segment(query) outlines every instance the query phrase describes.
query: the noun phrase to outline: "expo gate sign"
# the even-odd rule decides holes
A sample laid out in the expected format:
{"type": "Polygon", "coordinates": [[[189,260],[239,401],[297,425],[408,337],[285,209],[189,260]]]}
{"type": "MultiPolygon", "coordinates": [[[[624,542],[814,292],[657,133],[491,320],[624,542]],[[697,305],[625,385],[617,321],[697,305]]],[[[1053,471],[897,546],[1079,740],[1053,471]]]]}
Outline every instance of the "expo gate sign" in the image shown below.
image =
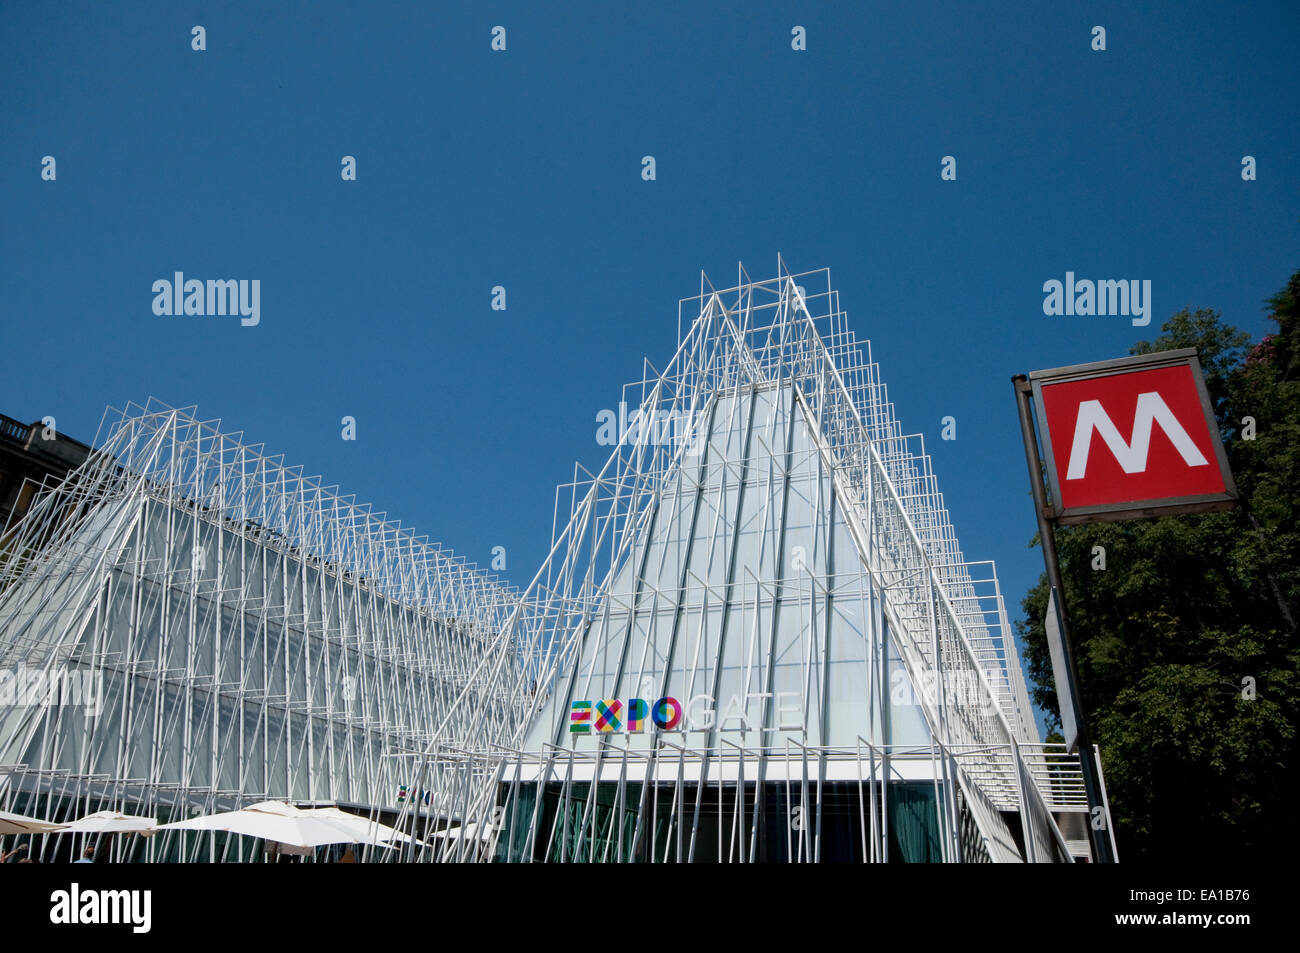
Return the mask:
{"type": "Polygon", "coordinates": [[[1237,494],[1195,350],[1184,349],[1030,373],[1029,379],[1046,453],[1046,466],[1052,497],[1051,518],[1060,525],[1226,509],[1235,505],[1237,494]]]}

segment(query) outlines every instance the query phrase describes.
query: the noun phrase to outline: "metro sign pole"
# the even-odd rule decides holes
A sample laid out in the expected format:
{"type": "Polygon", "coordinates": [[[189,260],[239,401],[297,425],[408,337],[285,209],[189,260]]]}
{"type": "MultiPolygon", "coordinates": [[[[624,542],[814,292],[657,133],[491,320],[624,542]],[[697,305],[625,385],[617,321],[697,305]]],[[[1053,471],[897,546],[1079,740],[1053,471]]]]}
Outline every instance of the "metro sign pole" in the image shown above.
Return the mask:
{"type": "Polygon", "coordinates": [[[1089,811],[1088,836],[1095,861],[1115,862],[1110,837],[1093,825],[1099,813],[1110,826],[1078,690],[1078,674],[1054,535],[1056,526],[1229,509],[1236,504],[1237,495],[1195,349],[1184,349],[1016,375],[1013,380],[1049,588],[1047,628],[1067,749],[1079,752],[1089,811]],[[1046,460],[1041,456],[1033,419],[1035,410],[1046,447],[1046,460]],[[1043,481],[1044,463],[1052,500],[1048,501],[1043,481]]]}

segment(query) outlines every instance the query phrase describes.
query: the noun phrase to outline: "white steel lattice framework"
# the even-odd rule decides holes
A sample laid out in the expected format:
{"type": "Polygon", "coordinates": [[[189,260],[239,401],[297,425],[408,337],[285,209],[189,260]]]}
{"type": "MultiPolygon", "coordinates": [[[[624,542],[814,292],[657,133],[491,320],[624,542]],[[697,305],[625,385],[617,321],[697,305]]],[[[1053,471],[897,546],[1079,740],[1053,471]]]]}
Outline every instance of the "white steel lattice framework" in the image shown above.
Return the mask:
{"type": "MultiPolygon", "coordinates": [[[[433,544],[312,477],[192,414],[151,402],[107,415],[95,453],[64,482],[47,486],[27,515],[0,538],[0,670],[95,687],[95,704],[13,705],[0,709],[0,805],[58,821],[106,806],[171,819],[271,798],[350,804],[374,812],[394,806],[405,771],[401,752],[424,750],[438,725],[444,739],[460,737],[456,719],[445,717],[489,645],[496,664],[509,652],[497,638],[518,604],[518,595],[433,544]]],[[[151,859],[236,859],[252,842],[170,831],[135,849],[151,859]]]]}
{"type": "Polygon", "coordinates": [[[904,434],[869,353],[850,330],[826,270],[792,275],[780,261],[777,278],[755,282],[740,268],[737,286],[719,292],[702,276],[700,294],[680,302],[678,349],[662,373],[648,364],[642,380],[624,389],[628,413],[617,421],[618,445],[599,474],[581,473],[558,493],[552,552],[410,772],[438,792],[435,805],[410,810],[442,827],[429,850],[408,849],[406,858],[442,860],[1067,860],[1079,843],[1066,843],[1054,818],[1086,811],[1077,759],[1039,741],[993,566],[964,559],[920,436],[904,434]]]}

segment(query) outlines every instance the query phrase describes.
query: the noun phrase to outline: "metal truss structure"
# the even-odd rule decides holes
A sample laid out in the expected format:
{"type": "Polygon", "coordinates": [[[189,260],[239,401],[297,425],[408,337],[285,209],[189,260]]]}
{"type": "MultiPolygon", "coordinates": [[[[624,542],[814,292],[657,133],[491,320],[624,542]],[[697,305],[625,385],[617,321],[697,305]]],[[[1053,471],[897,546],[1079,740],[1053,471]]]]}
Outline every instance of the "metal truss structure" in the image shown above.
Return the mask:
{"type": "MultiPolygon", "coordinates": [[[[40,686],[47,701],[0,708],[0,804],[57,821],[101,807],[174,819],[271,798],[359,805],[375,811],[394,804],[405,767],[396,753],[426,748],[437,725],[443,739],[460,737],[455,720],[445,717],[486,651],[508,652],[498,637],[519,605],[518,594],[387,518],[209,422],[154,402],[106,415],[94,454],[63,483],[46,486],[26,517],[0,536],[0,670],[9,674],[11,692],[40,686]]],[[[237,840],[170,831],[136,850],[150,859],[237,859],[237,840]]]]}
{"type": "Polygon", "coordinates": [[[752,282],[741,266],[736,287],[717,291],[703,275],[699,295],[680,302],[678,350],[662,372],[651,366],[626,391],[615,450],[599,473],[580,472],[559,490],[552,550],[492,647],[484,653],[425,754],[410,761],[411,780],[436,792],[432,805],[410,804],[409,813],[441,827],[429,850],[408,849],[407,858],[442,860],[822,860],[1066,861],[1081,844],[1065,841],[1055,818],[1086,811],[1078,760],[1038,739],[1003,600],[992,567],[964,559],[921,437],[903,432],[874,363],[849,328],[827,270],[791,275],[780,262],[776,279],[752,282]]]}
{"type": "MultiPolygon", "coordinates": [[[[378,860],[1061,861],[1086,850],[1057,823],[1087,813],[1077,757],[1039,742],[996,572],[963,556],[921,437],[902,430],[868,347],[852,333],[826,270],[791,275],[779,260],[777,277],[718,290],[703,275],[699,294],[680,302],[677,351],[662,372],[648,363],[607,430],[614,451],[597,474],[581,469],[558,491],[551,552],[522,595],[189,410],[134,405],[107,418],[94,454],[64,482],[45,486],[25,517],[0,535],[0,669],[96,688],[87,703],[0,708],[0,806],[56,821],[106,807],[173,819],[267,799],[347,804],[419,835],[378,860]]],[[[239,839],[171,831],[134,850],[150,859],[250,859],[239,839]]]]}

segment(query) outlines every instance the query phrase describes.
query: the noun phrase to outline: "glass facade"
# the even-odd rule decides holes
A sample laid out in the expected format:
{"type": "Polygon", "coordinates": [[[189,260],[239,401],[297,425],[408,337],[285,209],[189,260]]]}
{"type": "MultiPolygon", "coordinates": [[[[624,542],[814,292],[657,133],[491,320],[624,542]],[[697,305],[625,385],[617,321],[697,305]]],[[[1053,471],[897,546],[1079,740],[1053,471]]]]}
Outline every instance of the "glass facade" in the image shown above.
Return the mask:
{"type": "Polygon", "coordinates": [[[584,860],[818,860],[923,861],[1059,859],[1065,854],[1040,787],[1043,762],[1026,762],[1023,753],[1040,746],[993,570],[964,559],[923,446],[897,423],[878,371],[850,331],[825,272],[703,290],[682,302],[680,347],[670,364],[625,389],[639,402],[605,467],[559,490],[570,509],[518,617],[535,627],[516,641],[529,678],[488,678],[482,694],[525,699],[524,717],[508,740],[433,762],[462,792],[462,809],[450,822],[481,833],[494,850],[470,850],[457,838],[436,847],[433,859],[584,860]],[[1028,810],[1034,838],[1019,838],[1008,826],[1028,810]],[[645,421],[672,421],[672,439],[645,421]]]}
{"type": "MultiPolygon", "coordinates": [[[[9,689],[36,679],[42,687],[0,710],[0,802],[42,804],[46,810],[75,812],[92,802],[154,816],[227,808],[266,799],[339,802],[382,810],[392,807],[409,774],[396,753],[423,749],[517,603],[517,596],[439,550],[176,410],[140,408],[118,420],[106,447],[38,503],[6,537],[0,584],[0,669],[14,674],[9,689]],[[92,689],[76,698],[67,687],[92,689]]],[[[183,842],[173,831],[162,840],[183,842]]]]}
{"type": "MultiPolygon", "coordinates": [[[[708,431],[707,450],[665,478],[661,501],[623,561],[582,640],[577,662],[557,679],[567,689],[553,694],[534,723],[524,747],[549,743],[593,752],[602,741],[595,701],[618,700],[625,714],[630,699],[675,698],[683,708],[675,734],[679,742],[713,746],[719,737],[762,747],[779,747],[789,740],[815,745],[928,744],[931,737],[911,693],[889,693],[884,714],[865,704],[881,674],[871,639],[870,614],[880,615],[881,594],[863,569],[831,481],[792,388],[772,386],[743,396],[729,395],[717,401],[702,424],[708,431]],[[579,724],[572,720],[574,702],[592,704],[592,720],[579,724]],[[761,442],[765,451],[756,462],[745,455],[745,447],[761,442]]],[[[622,717],[629,745],[644,748],[657,743],[652,716],[635,732],[622,717]]],[[[883,685],[903,666],[896,647],[887,639],[883,685]]]]}
{"type": "Polygon", "coordinates": [[[890,863],[942,862],[942,804],[933,784],[897,782],[884,786],[887,808],[853,782],[824,783],[814,805],[798,787],[770,781],[760,787],[754,783],[738,786],[655,785],[647,792],[640,783],[594,785],[581,781],[567,786],[554,781],[544,787],[540,806],[534,783],[520,788],[517,806],[500,805],[503,823],[494,858],[500,862],[693,862],[700,863],[817,861],[835,863],[860,863],[867,859],[869,812],[876,810],[876,823],[887,826],[890,863]]]}

